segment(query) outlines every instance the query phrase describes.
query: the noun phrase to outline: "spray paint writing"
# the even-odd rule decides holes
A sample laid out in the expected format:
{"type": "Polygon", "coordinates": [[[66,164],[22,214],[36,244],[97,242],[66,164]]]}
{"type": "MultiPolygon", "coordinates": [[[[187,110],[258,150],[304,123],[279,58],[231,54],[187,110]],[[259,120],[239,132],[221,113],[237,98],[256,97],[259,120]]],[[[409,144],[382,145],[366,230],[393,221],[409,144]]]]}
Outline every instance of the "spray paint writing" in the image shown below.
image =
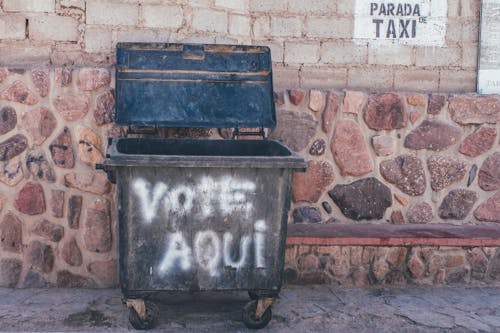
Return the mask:
{"type": "Polygon", "coordinates": [[[214,277],[219,275],[221,266],[239,269],[249,264],[251,253],[252,239],[253,241],[253,247],[254,267],[259,268],[265,268],[265,238],[266,224],[262,219],[254,223],[254,235],[243,235],[240,240],[239,247],[239,258],[234,258],[231,253],[233,245],[233,235],[228,232],[224,233],[222,237],[222,241],[217,233],[211,230],[206,230],[200,231],[195,234],[192,246],[191,247],[182,232],[176,232],[170,234],[165,254],[159,266],[159,274],[164,275],[177,270],[187,271],[191,269],[194,263],[200,268],[208,272],[210,276],[214,277]]]}
{"type": "Polygon", "coordinates": [[[265,232],[267,228],[265,220],[258,220],[250,227],[251,231],[239,236],[239,247],[232,233],[228,232],[218,233],[209,229],[200,230],[192,236],[192,242],[179,228],[176,224],[180,217],[187,215],[194,218],[203,218],[236,214],[240,218],[244,218],[240,222],[249,221],[253,210],[253,205],[250,196],[255,194],[256,186],[254,182],[235,178],[227,176],[216,179],[205,175],[194,185],[189,186],[184,184],[171,186],[163,182],[157,182],[153,184],[142,178],[138,178],[133,181],[132,187],[138,199],[139,209],[144,224],[151,224],[158,216],[159,212],[163,212],[165,219],[174,225],[177,231],[168,233],[166,249],[158,267],[159,274],[163,276],[171,272],[191,270],[195,266],[207,272],[210,276],[215,277],[219,275],[222,267],[229,267],[237,270],[251,264],[257,268],[266,268],[265,251],[265,232]],[[173,216],[178,218],[168,218],[173,216]]]}
{"type": "Polygon", "coordinates": [[[216,180],[208,176],[204,176],[195,186],[179,185],[171,187],[162,182],[158,182],[153,185],[147,181],[141,178],[135,179],[132,186],[139,200],[144,223],[151,223],[156,216],[158,216],[158,212],[162,207],[166,214],[174,214],[178,216],[182,216],[193,211],[195,207],[201,216],[206,218],[212,215],[218,210],[224,215],[228,215],[234,213],[241,213],[248,218],[253,209],[253,205],[247,196],[254,193],[256,186],[253,182],[226,177],[216,180]]]}

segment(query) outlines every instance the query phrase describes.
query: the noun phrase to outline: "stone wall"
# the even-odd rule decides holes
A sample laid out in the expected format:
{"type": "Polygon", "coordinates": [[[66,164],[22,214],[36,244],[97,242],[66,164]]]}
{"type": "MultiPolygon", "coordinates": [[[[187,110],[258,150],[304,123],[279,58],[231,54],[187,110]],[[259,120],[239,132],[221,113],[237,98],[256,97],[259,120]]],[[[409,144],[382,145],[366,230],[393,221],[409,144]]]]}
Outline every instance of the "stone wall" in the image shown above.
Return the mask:
{"type": "Polygon", "coordinates": [[[282,88],[323,88],[413,91],[475,92],[476,80],[479,15],[480,0],[448,0],[445,41],[443,46],[401,45],[397,43],[383,45],[353,39],[355,0],[317,0],[313,1],[293,0],[184,0],[178,1],[150,0],[4,0],[0,2],[0,66],[81,65],[114,64],[114,48],[117,42],[190,42],[267,45],[271,48],[275,73],[275,86],[282,88]]]}
{"type": "Polygon", "coordinates": [[[500,221],[500,151],[498,136],[500,116],[500,96],[495,96],[406,93],[366,93],[358,91],[346,91],[292,90],[277,93],[278,109],[278,127],[269,136],[281,140],[308,160],[308,170],[304,173],[296,173],[293,180],[293,209],[289,219],[295,223],[352,223],[356,221],[368,221],[372,223],[415,224],[431,223],[472,224],[500,221]]]}
{"type": "Polygon", "coordinates": [[[111,72],[104,68],[91,68],[75,71],[65,68],[33,70],[10,70],[0,68],[0,214],[0,286],[39,287],[54,285],[65,287],[82,287],[113,286],[117,284],[116,207],[111,186],[105,173],[95,171],[95,163],[102,162],[108,135],[117,135],[110,132],[114,115],[114,96],[111,87],[111,72]]]}
{"type": "Polygon", "coordinates": [[[462,283],[497,282],[500,277],[500,260],[498,248],[484,247],[472,247],[468,248],[454,247],[431,247],[427,246],[399,247],[339,246],[293,246],[288,248],[286,258],[285,281],[289,283],[299,283],[353,285],[361,287],[372,285],[390,284],[397,285],[409,283],[423,285],[462,283]]]}
{"type": "MultiPolygon", "coordinates": [[[[430,223],[494,225],[500,221],[500,156],[498,139],[500,108],[500,96],[454,95],[410,93],[367,93],[359,91],[289,90],[275,92],[279,126],[268,135],[282,141],[309,161],[308,172],[295,174],[293,181],[293,203],[289,223],[332,223],[413,224],[430,223]]],[[[101,287],[117,285],[117,233],[115,193],[104,172],[95,170],[95,164],[103,161],[108,136],[122,136],[125,129],[114,126],[113,70],[109,68],[80,68],[57,67],[49,69],[0,69],[0,285],[24,287],[60,286],[65,287],[101,287]]],[[[496,279],[495,248],[482,247],[447,249],[414,246],[405,248],[339,247],[308,247],[289,247],[287,254],[287,281],[358,283],[367,279],[371,283],[412,281],[429,283],[496,279]],[[353,255],[363,251],[361,264],[353,255]],[[459,264],[452,263],[450,257],[460,256],[459,264]],[[432,262],[432,273],[423,273],[432,262]],[[346,260],[352,263],[343,267],[339,263],[346,260]]],[[[226,137],[227,131],[187,129],[170,129],[165,136],[226,137]]]]}

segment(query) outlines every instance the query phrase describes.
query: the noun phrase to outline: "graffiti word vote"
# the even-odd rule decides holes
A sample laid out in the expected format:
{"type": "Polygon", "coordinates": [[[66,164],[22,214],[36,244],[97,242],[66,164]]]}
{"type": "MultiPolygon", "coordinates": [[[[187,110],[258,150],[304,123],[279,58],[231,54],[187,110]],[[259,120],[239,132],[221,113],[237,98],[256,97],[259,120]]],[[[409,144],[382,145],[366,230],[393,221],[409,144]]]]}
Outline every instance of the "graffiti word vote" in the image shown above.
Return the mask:
{"type": "Polygon", "coordinates": [[[225,267],[229,267],[239,269],[249,264],[251,245],[253,242],[253,248],[254,264],[256,268],[265,268],[265,238],[266,224],[262,219],[254,223],[254,233],[241,236],[239,244],[239,257],[235,258],[230,254],[233,247],[233,235],[229,232],[225,232],[222,236],[222,240],[216,232],[211,230],[203,230],[195,233],[192,247],[188,242],[181,231],[170,233],[165,254],[158,268],[160,274],[164,275],[176,270],[189,271],[195,263],[198,267],[206,271],[212,276],[219,276],[221,264],[225,267]]]}
{"type": "Polygon", "coordinates": [[[166,214],[172,213],[181,216],[185,215],[195,209],[204,217],[212,216],[217,210],[226,215],[234,213],[240,213],[248,217],[253,210],[253,206],[247,196],[255,192],[256,186],[253,182],[227,176],[216,179],[205,175],[196,185],[189,185],[183,184],[170,187],[166,184],[162,182],[156,182],[154,185],[142,178],[137,178],[133,181],[132,188],[137,196],[140,204],[140,208],[143,219],[145,223],[151,223],[157,215],[162,206],[166,214]]]}

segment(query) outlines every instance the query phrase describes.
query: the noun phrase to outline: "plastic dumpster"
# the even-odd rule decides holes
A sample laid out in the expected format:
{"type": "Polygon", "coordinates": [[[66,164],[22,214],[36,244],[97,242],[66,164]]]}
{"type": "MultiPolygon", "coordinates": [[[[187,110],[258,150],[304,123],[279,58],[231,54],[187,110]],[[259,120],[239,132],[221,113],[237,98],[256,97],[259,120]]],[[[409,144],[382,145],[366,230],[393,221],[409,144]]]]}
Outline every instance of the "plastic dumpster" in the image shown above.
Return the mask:
{"type": "MultiPolygon", "coordinates": [[[[137,329],[148,329],[154,326],[158,315],[157,307],[146,299],[153,294],[164,291],[247,290],[252,299],[243,309],[243,321],[250,328],[262,328],[271,320],[271,306],[280,291],[284,264],[285,241],[292,171],[306,169],[305,161],[280,143],[272,140],[227,140],[124,137],[110,139],[105,161],[101,166],[117,186],[119,232],[120,282],[129,310],[130,323],[137,329]]],[[[246,46],[121,43],[117,47],[116,95],[116,123],[123,126],[146,126],[152,129],[160,127],[271,128],[276,125],[273,97],[270,52],[266,47],[246,46]]]]}

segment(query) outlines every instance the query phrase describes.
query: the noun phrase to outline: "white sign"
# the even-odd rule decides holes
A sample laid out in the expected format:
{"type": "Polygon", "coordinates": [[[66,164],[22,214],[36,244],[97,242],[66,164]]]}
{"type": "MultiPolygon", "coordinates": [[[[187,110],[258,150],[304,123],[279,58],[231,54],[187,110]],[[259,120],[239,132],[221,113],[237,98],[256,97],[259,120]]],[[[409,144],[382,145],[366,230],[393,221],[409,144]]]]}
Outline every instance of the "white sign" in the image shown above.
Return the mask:
{"type": "Polygon", "coordinates": [[[356,0],[354,38],[357,39],[372,41],[382,41],[385,45],[389,41],[393,43],[412,45],[435,46],[442,46],[445,40],[447,17],[447,0],[420,0],[392,1],[380,1],[356,0]]]}
{"type": "Polygon", "coordinates": [[[480,51],[478,78],[478,92],[483,94],[500,93],[500,0],[482,0],[481,21],[481,26],[480,51]]]}

